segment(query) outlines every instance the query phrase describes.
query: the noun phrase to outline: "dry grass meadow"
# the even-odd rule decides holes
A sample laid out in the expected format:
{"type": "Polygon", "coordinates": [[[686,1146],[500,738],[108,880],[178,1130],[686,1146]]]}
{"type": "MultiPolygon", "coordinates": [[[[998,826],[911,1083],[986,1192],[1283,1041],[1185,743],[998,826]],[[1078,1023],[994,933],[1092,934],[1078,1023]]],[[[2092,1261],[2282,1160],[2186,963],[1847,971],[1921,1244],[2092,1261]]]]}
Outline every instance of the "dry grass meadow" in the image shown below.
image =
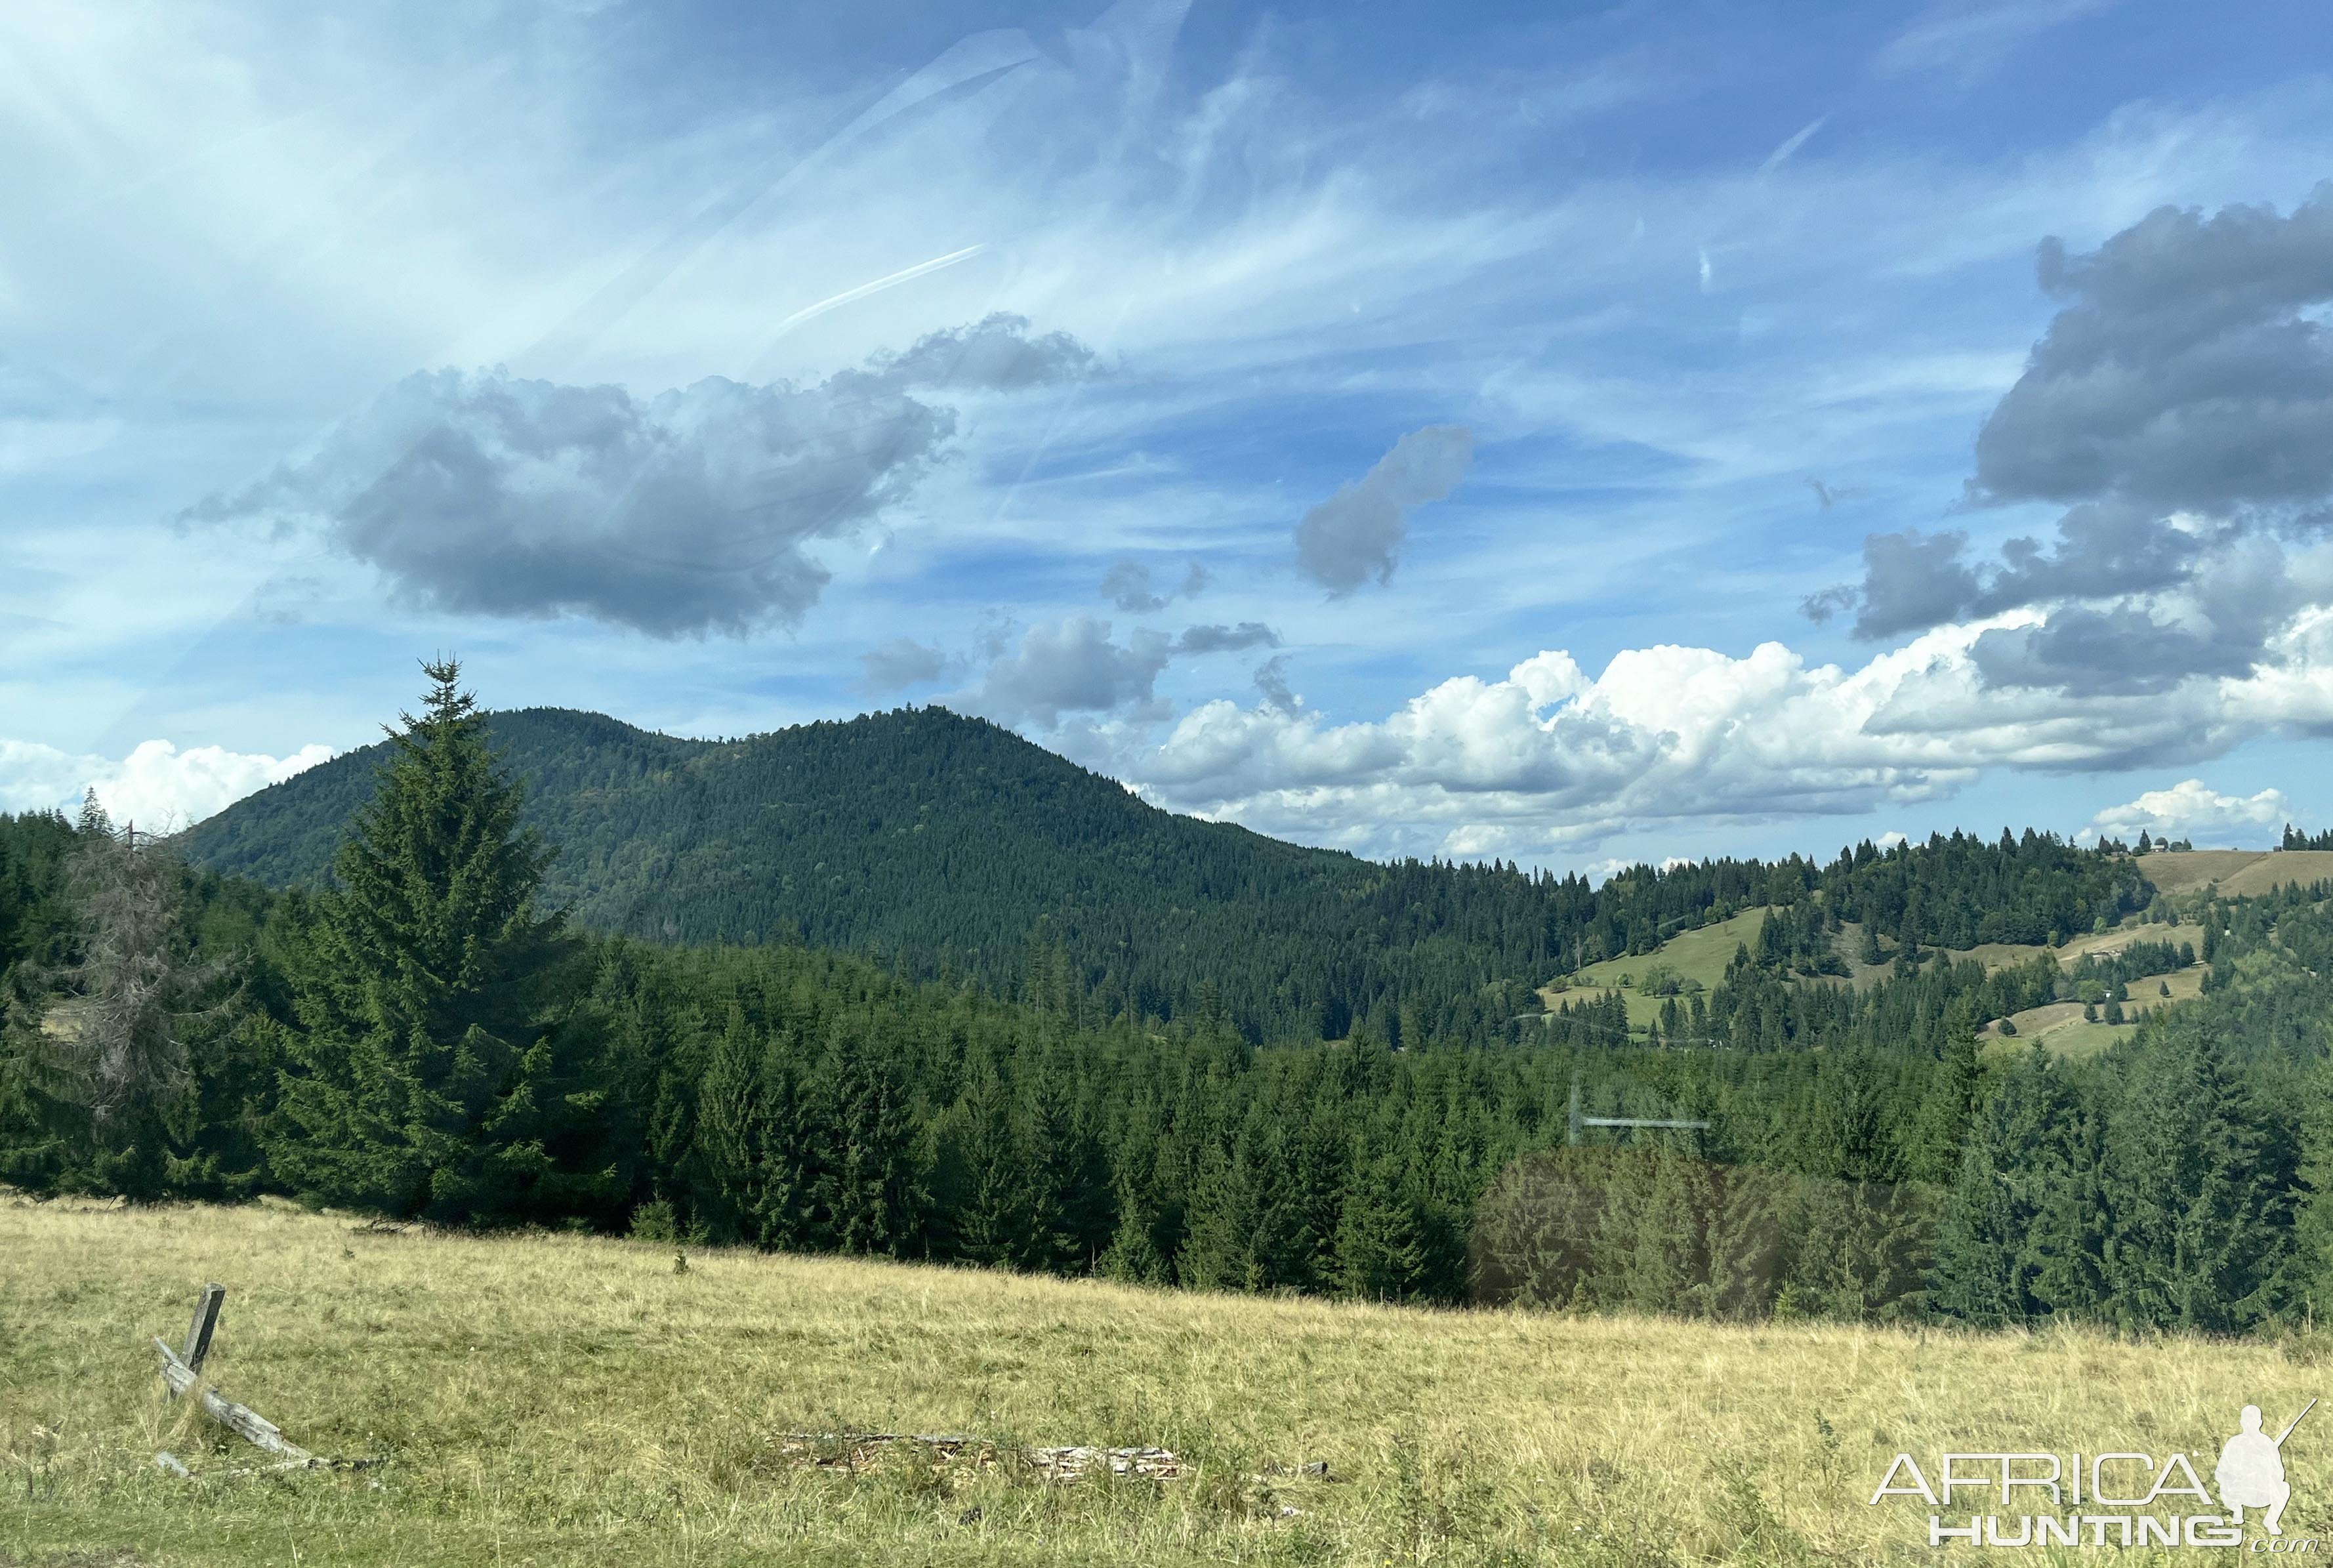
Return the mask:
{"type": "MultiPolygon", "coordinates": [[[[2328,1389],[2311,1342],[2119,1342],[2090,1332],[1982,1336],[1936,1331],[1459,1313],[1168,1294],[974,1272],[728,1252],[693,1252],[563,1235],[480,1236],[384,1231],[278,1205],[136,1210],[0,1198],[0,1562],[91,1564],[1386,1563],[1930,1562],[1922,1504],[1865,1505],[1896,1450],[2177,1447],[2210,1456],[2247,1400],[2280,1413],[2328,1389]],[[803,1467],[778,1451],[780,1433],[848,1429],[970,1433],[1007,1442],[1164,1444],[1197,1467],[1186,1480],[1048,1482],[1011,1467],[935,1467],[896,1456],[859,1473],[803,1467]],[[375,1471],[232,1477],[254,1454],[164,1398],[149,1335],[177,1339],[205,1279],[230,1291],[208,1378],[322,1455],[386,1458],[375,1471]],[[160,1448],[193,1465],[192,1482],[157,1470],[160,1448]]],[[[2333,1534],[2333,1420],[2288,1446],[2296,1492],[2287,1534],[2333,1534]]]]}

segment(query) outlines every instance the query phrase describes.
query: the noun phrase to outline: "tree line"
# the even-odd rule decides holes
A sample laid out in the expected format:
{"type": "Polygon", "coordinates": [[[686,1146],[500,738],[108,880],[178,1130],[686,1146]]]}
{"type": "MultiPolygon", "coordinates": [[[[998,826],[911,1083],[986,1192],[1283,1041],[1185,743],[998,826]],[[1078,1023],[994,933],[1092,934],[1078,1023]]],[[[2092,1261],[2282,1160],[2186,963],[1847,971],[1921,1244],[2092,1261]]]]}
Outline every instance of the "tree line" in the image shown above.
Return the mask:
{"type": "MultiPolygon", "coordinates": [[[[439,664],[322,886],[279,891],[188,869],[164,846],[117,833],[98,808],[0,821],[0,1178],[32,1190],[236,1198],[261,1191],[451,1225],[571,1225],[664,1240],[946,1260],[1218,1289],[1757,1315],[1951,1315],[1990,1323],[2059,1312],[2112,1322],[2236,1329],[2312,1310],[2332,1221],[2316,1196],[2333,1162],[2333,1131],[2319,1122],[2333,940],[2318,888],[2186,910],[2211,971],[2202,1001],[2148,1017],[2133,1040],[2089,1063],[1980,1056],[1973,1023],[2067,977],[2050,961],[1995,973],[1896,948],[1894,969],[1863,990],[1805,974],[1823,872],[1780,901],[1771,878],[1743,893],[1794,911],[1653,1044],[1629,1036],[1617,1000],[1564,1006],[1516,1038],[1392,1040],[1361,1019],[1337,1040],[1260,1047],[1208,976],[1177,1015],[1142,1014],[1097,986],[1055,925],[1026,932],[1010,985],[792,944],[670,946],[580,932],[543,905],[547,861],[454,666],[439,664]],[[1570,1146],[1573,1095],[1591,1112],[1705,1120],[1708,1130],[1608,1147],[1570,1146]]],[[[2065,863],[2075,886],[2031,899],[2068,911],[2139,901],[2111,867],[2035,838],[1941,842],[1948,866],[2065,863]]],[[[1870,916],[1950,880],[1887,869],[1858,883],[1853,856],[1836,887],[1870,916]]]]}

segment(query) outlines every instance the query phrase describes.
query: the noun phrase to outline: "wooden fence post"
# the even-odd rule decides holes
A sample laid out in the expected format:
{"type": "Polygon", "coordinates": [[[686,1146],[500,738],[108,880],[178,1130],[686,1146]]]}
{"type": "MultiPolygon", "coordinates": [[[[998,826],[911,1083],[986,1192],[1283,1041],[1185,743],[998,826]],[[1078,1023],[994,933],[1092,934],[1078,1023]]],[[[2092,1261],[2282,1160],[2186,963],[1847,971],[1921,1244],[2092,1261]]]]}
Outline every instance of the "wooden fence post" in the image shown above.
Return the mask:
{"type": "MultiPolygon", "coordinates": [[[[226,1399],[216,1389],[199,1387],[198,1371],[210,1346],[226,1289],[216,1282],[206,1285],[190,1325],[184,1356],[158,1336],[152,1340],[161,1358],[161,1373],[173,1398],[197,1390],[205,1413],[263,1450],[281,1455],[293,1467],[322,1464],[306,1450],[286,1440],[279,1429],[250,1409],[226,1399]]],[[[185,1468],[172,1455],[157,1455],[162,1468],[182,1474],[185,1468]]]]}
{"type": "Polygon", "coordinates": [[[206,1284],[194,1314],[179,1360],[191,1371],[199,1373],[206,1358],[223,1303],[226,1287],[216,1283],[206,1284]]]}

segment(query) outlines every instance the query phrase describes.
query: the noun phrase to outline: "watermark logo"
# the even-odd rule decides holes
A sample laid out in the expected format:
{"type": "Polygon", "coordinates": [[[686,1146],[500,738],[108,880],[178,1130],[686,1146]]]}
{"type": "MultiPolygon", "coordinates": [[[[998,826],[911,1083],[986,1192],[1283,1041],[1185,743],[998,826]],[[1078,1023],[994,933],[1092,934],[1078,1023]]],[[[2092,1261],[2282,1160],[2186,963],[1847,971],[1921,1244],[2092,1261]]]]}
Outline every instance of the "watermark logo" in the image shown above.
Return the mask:
{"type": "Polygon", "coordinates": [[[2261,1408],[2247,1404],[2239,1414],[2236,1432],[2223,1443],[2212,1476],[2217,1496],[2204,1486],[2188,1453],[2175,1451],[2161,1457],[2136,1449],[2099,1452],[1944,1452],[1925,1469],[1911,1453],[1898,1452],[1867,1502],[1876,1507],[1890,1497],[1915,1497],[1928,1505],[1927,1544],[1935,1547],[1959,1542],[1987,1547],[2146,1545],[2236,1548],[2245,1545],[2248,1509],[2264,1534],[2251,1537],[2252,1552],[2313,1554],[2322,1549],[2317,1539],[2287,1540],[2280,1521],[2292,1495],[2285,1466],[2285,1444],[2318,1401],[2313,1399],[2272,1438],[2264,1429],[2261,1408]],[[1990,1509],[1977,1513],[1955,1494],[1979,1492],[1990,1509]]]}
{"type": "Polygon", "coordinates": [[[2271,1439],[2262,1431],[2262,1413],[2257,1406],[2247,1404],[2240,1413],[2240,1431],[2226,1441],[2214,1471],[2222,1504],[2229,1510],[2232,1522],[2241,1527],[2245,1507],[2264,1508],[2263,1525],[2271,1536],[2281,1536],[2280,1518],[2291,1494],[2282,1461],[2282,1445],[2317,1401],[2313,1399],[2277,1438],[2271,1439]]]}

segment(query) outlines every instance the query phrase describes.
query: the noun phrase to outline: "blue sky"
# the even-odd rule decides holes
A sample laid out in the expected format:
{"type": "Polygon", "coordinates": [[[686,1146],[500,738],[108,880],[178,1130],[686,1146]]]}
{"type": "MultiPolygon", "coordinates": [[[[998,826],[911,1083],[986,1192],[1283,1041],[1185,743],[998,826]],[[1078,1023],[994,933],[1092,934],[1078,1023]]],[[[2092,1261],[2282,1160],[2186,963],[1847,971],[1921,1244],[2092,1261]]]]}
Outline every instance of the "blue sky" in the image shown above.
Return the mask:
{"type": "Polygon", "coordinates": [[[685,735],[735,735],[912,701],[986,714],[1170,805],[1364,853],[1490,855],[1565,869],[2011,824],[2260,844],[2285,820],[2333,826],[2321,780],[2333,711],[2333,159],[2322,6],[2061,4],[1511,8],[1195,4],[1112,6],[467,5],[418,23],[409,8],[126,4],[0,14],[0,809],[49,806],[94,783],[120,813],[182,822],[377,731],[416,692],[418,656],[456,650],[491,705],[570,704],[685,735]]]}

